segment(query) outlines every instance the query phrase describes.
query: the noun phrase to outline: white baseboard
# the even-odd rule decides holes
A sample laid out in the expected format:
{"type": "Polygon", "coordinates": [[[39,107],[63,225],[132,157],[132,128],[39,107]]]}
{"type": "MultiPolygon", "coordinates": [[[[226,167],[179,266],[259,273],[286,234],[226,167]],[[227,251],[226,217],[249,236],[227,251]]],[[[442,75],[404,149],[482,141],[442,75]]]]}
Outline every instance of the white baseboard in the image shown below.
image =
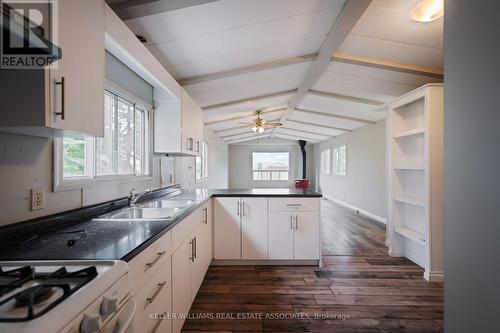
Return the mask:
{"type": "Polygon", "coordinates": [[[392,248],[389,248],[388,253],[389,256],[394,257],[403,257],[403,255],[401,251],[390,249],[392,248]]]}
{"type": "Polygon", "coordinates": [[[323,195],[324,198],[328,200],[332,201],[352,210],[359,212],[361,214],[383,224],[387,224],[387,219],[384,218],[377,215],[364,210],[357,207],[349,204],[345,202],[329,196],[323,195]]]}
{"type": "Polygon", "coordinates": [[[427,269],[424,273],[424,279],[430,282],[443,282],[444,280],[444,272],[442,271],[427,271],[427,269]]]}

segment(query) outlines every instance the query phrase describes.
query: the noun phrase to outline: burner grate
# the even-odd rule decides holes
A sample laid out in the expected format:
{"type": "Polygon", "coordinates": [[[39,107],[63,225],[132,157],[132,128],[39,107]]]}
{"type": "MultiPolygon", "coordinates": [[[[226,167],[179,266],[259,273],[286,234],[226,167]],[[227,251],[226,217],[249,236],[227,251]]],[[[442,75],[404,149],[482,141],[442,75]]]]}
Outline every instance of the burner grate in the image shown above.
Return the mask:
{"type": "MultiPolygon", "coordinates": [[[[24,279],[22,283],[18,280],[9,284],[10,290],[17,287],[21,287],[23,283],[30,281],[36,281],[38,284],[14,294],[0,301],[0,307],[5,304],[12,302],[18,307],[24,307],[28,310],[26,316],[20,317],[12,317],[0,315],[0,322],[14,322],[27,321],[41,316],[49,311],[98,275],[97,270],[95,266],[91,266],[74,272],[67,272],[66,268],[62,267],[51,273],[36,273],[34,267],[28,267],[31,271],[31,275],[24,279]],[[62,295],[57,298],[37,312],[35,312],[35,307],[39,301],[43,301],[50,297],[49,292],[56,288],[62,289],[62,295]],[[13,283],[16,283],[15,287],[13,283]]],[[[13,273],[15,277],[21,273],[27,273],[26,267],[22,267],[23,272],[13,273]]],[[[0,274],[4,274],[13,272],[12,270],[7,272],[0,272],[0,274]]]]}
{"type": "Polygon", "coordinates": [[[33,279],[35,275],[34,268],[29,266],[25,266],[23,267],[7,271],[3,271],[0,266],[0,297],[6,293],[14,289],[22,286],[26,282],[33,279]]]}

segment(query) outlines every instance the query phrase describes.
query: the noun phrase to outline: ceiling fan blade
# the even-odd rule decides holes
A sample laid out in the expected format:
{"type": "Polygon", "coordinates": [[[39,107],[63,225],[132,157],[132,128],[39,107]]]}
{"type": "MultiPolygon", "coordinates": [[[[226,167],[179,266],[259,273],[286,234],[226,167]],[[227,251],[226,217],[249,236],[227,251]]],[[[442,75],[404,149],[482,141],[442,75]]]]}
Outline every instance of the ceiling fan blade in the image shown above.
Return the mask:
{"type": "Polygon", "coordinates": [[[268,123],[264,124],[264,127],[278,127],[282,126],[282,123],[268,123]]]}
{"type": "Polygon", "coordinates": [[[254,123],[248,123],[242,122],[238,122],[238,124],[247,125],[254,125],[254,123]]]}

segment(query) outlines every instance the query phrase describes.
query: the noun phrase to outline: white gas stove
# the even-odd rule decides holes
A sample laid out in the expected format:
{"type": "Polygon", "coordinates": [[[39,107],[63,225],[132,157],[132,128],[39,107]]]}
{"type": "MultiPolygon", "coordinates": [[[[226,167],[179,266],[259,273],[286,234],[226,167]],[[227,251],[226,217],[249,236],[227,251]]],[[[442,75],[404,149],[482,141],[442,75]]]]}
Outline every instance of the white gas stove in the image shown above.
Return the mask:
{"type": "Polygon", "coordinates": [[[131,285],[128,273],[128,267],[126,263],[121,261],[75,261],[18,261],[0,262],[0,332],[49,333],[59,332],[63,333],[130,332],[131,324],[135,310],[135,304],[130,299],[131,285]]]}

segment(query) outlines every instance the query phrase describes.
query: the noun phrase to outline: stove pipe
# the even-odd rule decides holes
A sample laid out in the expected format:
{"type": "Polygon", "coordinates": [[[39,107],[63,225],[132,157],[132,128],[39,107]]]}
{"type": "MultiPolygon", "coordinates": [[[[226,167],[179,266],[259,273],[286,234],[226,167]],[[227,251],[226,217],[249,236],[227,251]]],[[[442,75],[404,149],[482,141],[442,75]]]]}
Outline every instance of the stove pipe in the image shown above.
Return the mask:
{"type": "Polygon", "coordinates": [[[301,149],[302,155],[302,167],[303,175],[302,179],[306,179],[306,152],[305,148],[306,142],[305,140],[298,140],[299,145],[301,149]]]}

